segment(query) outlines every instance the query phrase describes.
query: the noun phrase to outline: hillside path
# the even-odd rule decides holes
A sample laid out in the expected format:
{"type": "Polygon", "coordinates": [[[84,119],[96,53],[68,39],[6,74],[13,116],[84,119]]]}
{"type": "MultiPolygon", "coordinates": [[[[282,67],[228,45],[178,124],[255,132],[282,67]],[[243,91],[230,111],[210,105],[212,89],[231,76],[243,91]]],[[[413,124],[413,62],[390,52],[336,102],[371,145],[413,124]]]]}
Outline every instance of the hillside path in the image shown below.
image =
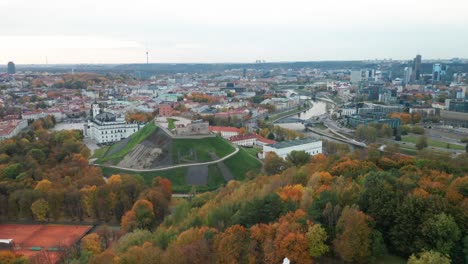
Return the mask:
{"type": "Polygon", "coordinates": [[[235,149],[235,151],[222,158],[213,161],[198,163],[182,164],[158,168],[146,169],[135,169],[116,166],[111,165],[95,164],[91,164],[93,165],[101,167],[114,168],[128,171],[139,172],[149,172],[166,170],[184,167],[198,166],[203,165],[208,165],[217,163],[225,160],[233,156],[239,152],[239,147],[236,145],[234,145],[235,149]]]}

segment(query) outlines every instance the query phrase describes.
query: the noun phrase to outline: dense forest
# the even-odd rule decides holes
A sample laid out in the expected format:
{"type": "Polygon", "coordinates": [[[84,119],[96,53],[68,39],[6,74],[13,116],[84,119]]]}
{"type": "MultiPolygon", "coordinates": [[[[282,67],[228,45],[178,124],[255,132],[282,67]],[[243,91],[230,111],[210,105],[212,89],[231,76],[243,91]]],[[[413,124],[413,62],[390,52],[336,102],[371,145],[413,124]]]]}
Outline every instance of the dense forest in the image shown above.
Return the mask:
{"type": "Polygon", "coordinates": [[[466,263],[468,256],[468,156],[464,154],[454,157],[422,151],[415,157],[403,156],[389,151],[382,153],[374,146],[348,154],[318,155],[307,157],[297,154],[279,163],[279,158],[270,154],[265,162],[264,174],[254,176],[245,181],[232,181],[216,191],[199,194],[189,199],[171,201],[171,182],[157,176],[150,187],[137,176],[117,175],[104,179],[100,169],[88,164],[89,150],[81,143],[82,135],[77,131],[46,132],[45,128],[52,125],[50,120],[40,120],[33,124],[29,131],[16,138],[4,140],[0,145],[0,214],[4,220],[47,220],[119,222],[123,233],[119,240],[110,242],[105,234],[93,233],[82,239],[80,250],[69,256],[68,263],[281,263],[286,256],[294,263],[337,263],[346,262],[373,263],[391,255],[409,259],[409,263],[466,263]]]}
{"type": "Polygon", "coordinates": [[[115,175],[108,179],[104,178],[100,168],[90,165],[88,161],[90,151],[82,142],[83,136],[80,130],[51,132],[46,130],[54,125],[52,117],[36,121],[31,125],[29,130],[17,137],[2,141],[0,145],[0,216],[2,221],[26,221],[35,220],[39,221],[92,222],[102,222],[119,223],[123,215],[132,208],[134,203],[142,197],[153,202],[154,209],[158,211],[158,221],[160,222],[168,211],[169,202],[171,194],[170,182],[165,179],[155,178],[152,186],[147,186],[139,176],[115,175]]]}

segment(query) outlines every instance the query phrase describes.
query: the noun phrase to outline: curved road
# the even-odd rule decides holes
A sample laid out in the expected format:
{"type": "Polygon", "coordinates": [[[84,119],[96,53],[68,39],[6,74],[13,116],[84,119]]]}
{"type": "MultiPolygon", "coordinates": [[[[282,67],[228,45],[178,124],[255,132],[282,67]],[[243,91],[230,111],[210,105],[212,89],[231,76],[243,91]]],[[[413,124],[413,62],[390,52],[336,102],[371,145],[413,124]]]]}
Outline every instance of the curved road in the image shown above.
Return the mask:
{"type": "Polygon", "coordinates": [[[220,159],[213,161],[198,163],[182,164],[164,167],[160,168],[146,169],[135,169],[116,166],[108,165],[97,164],[93,164],[93,165],[101,167],[114,168],[128,171],[141,172],[148,172],[159,171],[177,168],[204,165],[208,165],[217,163],[225,160],[231,157],[239,152],[239,147],[236,145],[234,145],[235,149],[235,151],[220,159]]]}

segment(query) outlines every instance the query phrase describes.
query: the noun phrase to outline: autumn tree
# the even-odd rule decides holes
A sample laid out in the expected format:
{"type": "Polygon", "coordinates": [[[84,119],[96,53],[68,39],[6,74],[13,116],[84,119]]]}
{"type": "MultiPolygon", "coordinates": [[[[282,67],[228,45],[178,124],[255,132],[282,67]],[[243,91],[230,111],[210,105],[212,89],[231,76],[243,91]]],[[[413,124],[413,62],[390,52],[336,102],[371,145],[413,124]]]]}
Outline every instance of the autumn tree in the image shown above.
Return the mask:
{"type": "Polygon", "coordinates": [[[286,169],[287,167],[287,162],[285,161],[275,153],[273,152],[269,152],[266,156],[264,162],[264,168],[265,172],[269,175],[277,174],[286,169]]]}
{"type": "Polygon", "coordinates": [[[402,124],[409,124],[411,121],[411,115],[408,113],[400,113],[396,112],[391,114],[390,113],[390,118],[398,118],[400,119],[402,124]]]}
{"type": "Polygon", "coordinates": [[[49,209],[48,203],[42,197],[31,204],[31,210],[34,215],[35,218],[40,221],[44,221],[47,220],[47,217],[49,209]]]}
{"type": "Polygon", "coordinates": [[[275,227],[271,224],[258,224],[250,227],[250,241],[248,259],[249,257],[249,263],[280,263],[281,257],[277,255],[274,247],[274,243],[275,227]]]}
{"type": "Polygon", "coordinates": [[[1,250],[0,253],[0,263],[5,264],[23,264],[30,263],[27,259],[20,255],[13,253],[15,252],[5,250],[1,250]]]}
{"type": "Polygon", "coordinates": [[[102,250],[100,238],[96,233],[91,233],[82,238],[81,243],[81,249],[89,252],[94,255],[99,254],[102,250]]]}
{"type": "Polygon", "coordinates": [[[364,261],[371,256],[371,238],[372,230],[369,225],[371,218],[359,210],[355,207],[347,207],[344,208],[336,226],[338,235],[333,242],[336,251],[342,259],[349,262],[356,261],[364,261]]]}
{"type": "Polygon", "coordinates": [[[306,234],[306,238],[308,239],[309,247],[309,252],[310,256],[315,257],[319,257],[323,255],[328,252],[329,248],[328,247],[325,243],[327,239],[327,234],[325,229],[319,224],[315,224],[311,226],[310,226],[307,233],[306,234]]]}
{"type": "Polygon", "coordinates": [[[131,210],[126,213],[122,218],[121,225],[123,230],[127,231],[131,231],[138,228],[143,229],[152,229],[155,223],[156,219],[152,203],[147,200],[141,199],[136,201],[131,210]]]}
{"type": "Polygon", "coordinates": [[[411,255],[407,263],[410,264],[450,264],[451,262],[449,258],[442,254],[436,251],[425,251],[415,255],[411,255]]]}
{"type": "Polygon", "coordinates": [[[39,181],[34,189],[35,190],[44,193],[48,192],[51,188],[52,184],[49,180],[45,179],[39,181]]]}
{"type": "Polygon", "coordinates": [[[233,225],[227,229],[222,233],[218,234],[215,238],[214,245],[214,250],[216,257],[216,263],[228,263],[226,264],[242,263],[246,261],[248,255],[249,235],[248,231],[243,227],[239,225],[233,225]]]}

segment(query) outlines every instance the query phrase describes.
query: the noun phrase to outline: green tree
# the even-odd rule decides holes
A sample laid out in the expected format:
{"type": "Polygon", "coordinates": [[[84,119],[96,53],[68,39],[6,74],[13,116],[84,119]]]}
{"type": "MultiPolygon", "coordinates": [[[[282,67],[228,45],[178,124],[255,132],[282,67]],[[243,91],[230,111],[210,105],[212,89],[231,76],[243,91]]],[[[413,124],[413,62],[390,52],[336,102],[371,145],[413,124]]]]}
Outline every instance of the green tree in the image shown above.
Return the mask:
{"type": "Polygon", "coordinates": [[[426,136],[420,136],[418,139],[417,143],[416,144],[416,148],[419,150],[423,150],[421,149],[427,148],[428,145],[427,138],[426,136]]]}
{"type": "Polygon", "coordinates": [[[379,136],[386,138],[390,138],[393,134],[393,129],[387,124],[383,124],[379,130],[379,136]]]}
{"type": "Polygon", "coordinates": [[[319,224],[315,224],[311,226],[310,226],[307,233],[306,234],[306,238],[308,239],[309,243],[309,252],[312,257],[319,257],[323,255],[328,252],[329,248],[325,243],[325,242],[327,238],[327,233],[325,229],[319,224]]]}
{"type": "Polygon", "coordinates": [[[425,133],[424,128],[420,126],[413,126],[411,131],[413,132],[411,133],[422,135],[425,133]]]}
{"type": "Polygon", "coordinates": [[[377,130],[375,127],[371,126],[359,125],[356,130],[355,133],[356,138],[359,140],[369,142],[375,142],[377,137],[377,130]]]}
{"type": "Polygon", "coordinates": [[[287,168],[288,166],[287,162],[285,161],[275,153],[273,152],[268,152],[266,156],[264,162],[264,168],[265,172],[269,175],[277,174],[281,172],[287,168]]]}
{"type": "Polygon", "coordinates": [[[444,213],[434,215],[434,216],[425,221],[422,225],[422,232],[425,238],[425,241],[427,245],[425,248],[434,250],[441,253],[445,255],[449,255],[452,249],[459,241],[461,237],[461,232],[453,217],[444,213]]]}
{"type": "Polygon", "coordinates": [[[436,251],[426,251],[419,253],[417,256],[413,254],[409,258],[407,263],[410,264],[450,264],[451,262],[449,258],[436,251]]]}
{"type": "Polygon", "coordinates": [[[299,167],[308,163],[310,159],[310,155],[307,152],[303,151],[295,151],[295,150],[287,154],[286,161],[297,167],[299,167]]]}

